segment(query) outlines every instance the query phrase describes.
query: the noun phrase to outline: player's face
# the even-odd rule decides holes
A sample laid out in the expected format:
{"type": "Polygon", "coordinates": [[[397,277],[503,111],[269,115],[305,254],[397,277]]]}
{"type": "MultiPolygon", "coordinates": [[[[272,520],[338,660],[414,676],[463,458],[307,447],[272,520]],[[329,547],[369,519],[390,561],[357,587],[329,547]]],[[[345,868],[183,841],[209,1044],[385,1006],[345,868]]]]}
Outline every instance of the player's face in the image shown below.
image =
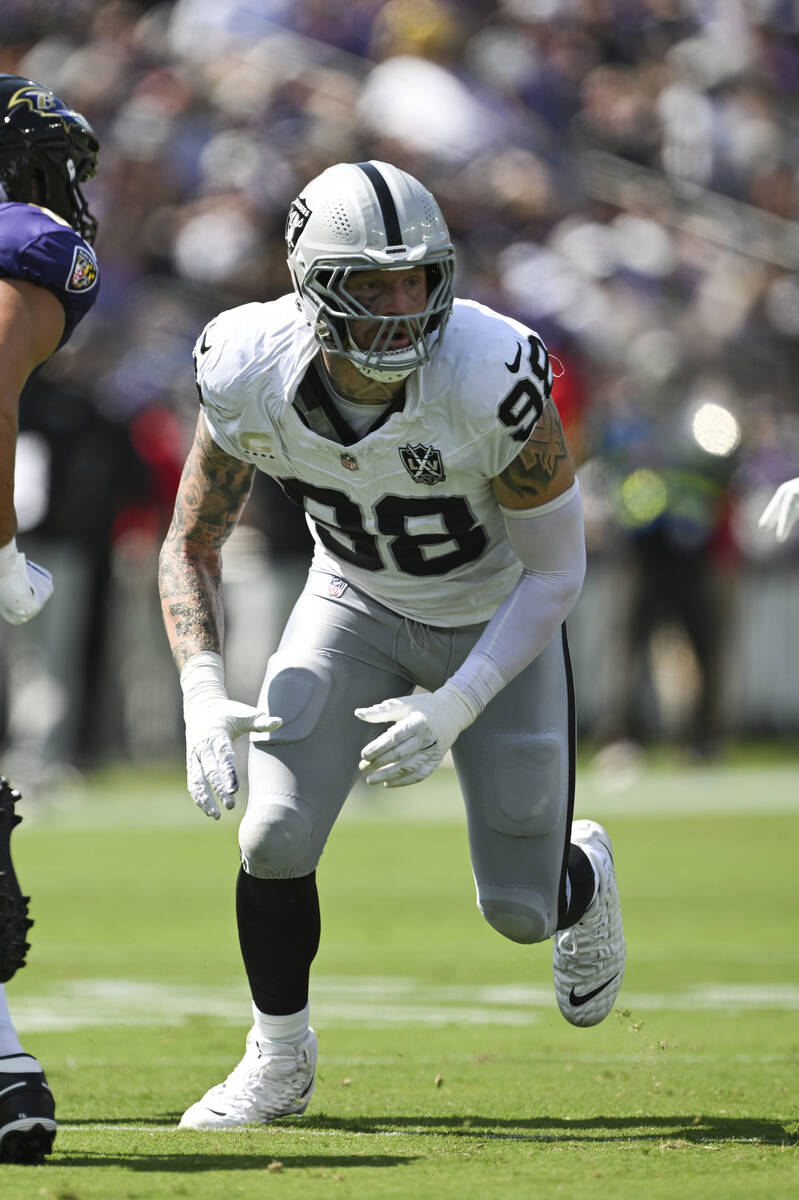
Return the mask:
{"type": "MultiPolygon", "coordinates": [[[[356,300],[377,317],[403,316],[420,313],[424,310],[427,300],[427,281],[424,266],[395,270],[377,270],[353,272],[347,283],[347,290],[356,300]]],[[[365,319],[351,322],[350,329],[354,340],[359,349],[371,349],[379,327],[377,323],[365,319]]],[[[385,348],[392,349],[404,349],[411,343],[408,335],[398,329],[385,348]]],[[[377,349],[384,349],[378,341],[377,349]]]]}

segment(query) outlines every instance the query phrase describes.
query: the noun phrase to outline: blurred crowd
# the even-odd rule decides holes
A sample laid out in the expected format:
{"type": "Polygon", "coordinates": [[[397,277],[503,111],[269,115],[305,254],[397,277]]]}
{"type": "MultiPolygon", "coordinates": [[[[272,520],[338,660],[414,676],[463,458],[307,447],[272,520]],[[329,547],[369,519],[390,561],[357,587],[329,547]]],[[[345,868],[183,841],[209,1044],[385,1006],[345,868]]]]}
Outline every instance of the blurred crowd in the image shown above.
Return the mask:
{"type": "MultiPolygon", "coordinates": [[[[540,331],[557,360],[556,398],[578,461],[593,563],[624,563],[630,612],[615,652],[630,664],[612,735],[639,734],[641,650],[661,623],[681,626],[702,679],[694,728],[698,745],[712,745],[721,613],[716,594],[730,571],[785,572],[797,557],[798,538],[781,546],[757,529],[757,518],[777,482],[799,473],[799,223],[799,8],[781,0],[285,0],[1,0],[0,69],[44,81],[89,119],[101,141],[99,177],[85,188],[100,225],[101,295],[90,319],[31,384],[23,415],[18,505],[22,535],[74,552],[71,658],[63,674],[82,701],[61,713],[63,759],[90,762],[102,746],[136,741],[125,722],[163,724],[144,680],[120,686],[120,647],[109,644],[109,612],[136,624],[128,609],[155,597],[151,572],[197,412],[190,351],[202,325],[220,309],[288,291],[283,235],[286,209],[303,184],[333,162],[383,158],[419,176],[441,202],[459,252],[457,291],[516,317],[540,331]],[[123,717],[109,717],[114,686],[123,717]]],[[[266,481],[258,480],[239,545],[231,548],[231,582],[250,579],[253,554],[296,579],[309,550],[304,528],[266,481]]],[[[29,682],[31,648],[9,661],[8,677],[29,682]]],[[[154,658],[169,659],[165,642],[148,614],[154,658]]],[[[24,712],[42,712],[37,692],[24,712]]],[[[11,732],[27,726],[10,712],[11,732]]]]}

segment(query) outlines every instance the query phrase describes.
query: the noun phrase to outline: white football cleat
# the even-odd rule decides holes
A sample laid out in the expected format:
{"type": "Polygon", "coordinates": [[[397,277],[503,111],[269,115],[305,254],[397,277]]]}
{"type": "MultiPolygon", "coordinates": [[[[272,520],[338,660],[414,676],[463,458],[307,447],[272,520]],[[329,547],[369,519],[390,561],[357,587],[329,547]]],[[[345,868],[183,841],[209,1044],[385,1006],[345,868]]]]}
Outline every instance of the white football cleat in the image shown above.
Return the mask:
{"type": "Polygon", "coordinates": [[[592,1026],[602,1021],[611,1010],[622,983],[626,954],[619,897],[616,883],[610,839],[603,827],[594,821],[579,820],[572,823],[571,841],[579,846],[589,858],[597,880],[594,898],[582,918],[575,925],[554,934],[553,963],[555,993],[561,1013],[574,1026],[592,1026]]]}
{"type": "Polygon", "coordinates": [[[303,1114],[314,1092],[317,1040],[312,1028],[298,1047],[288,1043],[272,1043],[267,1054],[262,1053],[255,1035],[255,1029],[251,1029],[246,1040],[245,1055],[224,1082],[214,1086],[184,1113],[178,1126],[183,1129],[216,1130],[268,1123],[282,1116],[303,1114]]]}

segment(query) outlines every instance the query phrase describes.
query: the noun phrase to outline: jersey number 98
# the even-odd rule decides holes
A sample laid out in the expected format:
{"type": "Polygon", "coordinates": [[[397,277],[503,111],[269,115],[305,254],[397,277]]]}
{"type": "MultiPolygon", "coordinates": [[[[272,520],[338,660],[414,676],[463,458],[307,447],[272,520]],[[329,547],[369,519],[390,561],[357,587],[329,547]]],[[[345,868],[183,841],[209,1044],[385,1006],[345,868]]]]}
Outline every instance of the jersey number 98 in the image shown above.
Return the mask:
{"type": "MultiPolygon", "coordinates": [[[[483,553],[488,541],[485,530],[476,521],[467,501],[461,497],[420,498],[386,495],[374,506],[374,523],[379,533],[390,539],[387,546],[397,570],[415,576],[432,576],[441,575],[476,559],[483,553]],[[409,532],[408,524],[414,518],[439,518],[443,531],[409,532]]],[[[381,556],[377,537],[365,529],[361,508],[344,493],[293,479],[282,479],[281,484],[288,497],[304,507],[313,521],[320,540],[336,557],[359,568],[372,571],[384,570],[386,565],[381,556]],[[319,508],[328,510],[333,519],[319,513],[319,508]]]]}

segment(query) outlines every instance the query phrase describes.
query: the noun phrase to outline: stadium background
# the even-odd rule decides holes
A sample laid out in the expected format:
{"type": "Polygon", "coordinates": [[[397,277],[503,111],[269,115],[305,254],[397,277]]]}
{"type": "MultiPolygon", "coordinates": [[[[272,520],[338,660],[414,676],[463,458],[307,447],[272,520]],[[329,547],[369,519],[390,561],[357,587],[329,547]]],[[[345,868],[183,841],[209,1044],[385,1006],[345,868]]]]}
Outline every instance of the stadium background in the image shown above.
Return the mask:
{"type": "MultiPolygon", "coordinates": [[[[756,522],[776,483],[799,473],[799,408],[795,392],[799,319],[799,105],[799,13],[778,0],[512,0],[497,4],[430,0],[180,0],[152,5],[121,0],[0,0],[0,70],[43,80],[89,118],[101,140],[100,175],[85,189],[100,222],[101,294],[96,308],[69,344],[30,384],[23,405],[17,492],[21,547],[56,574],[55,597],[26,629],[2,630],[3,770],[29,789],[108,760],[177,760],[183,752],[179,697],[156,602],[155,561],[197,412],[190,354],[199,329],[220,309],[288,291],[282,232],[287,205],[306,181],[336,160],[387,159],[419,176],[439,198],[459,250],[457,294],[475,297],[536,327],[564,368],[555,393],[580,469],[590,553],[588,584],[569,623],[583,739],[604,751],[610,771],[629,761],[630,744],[668,741],[704,761],[744,736],[789,740],[799,726],[799,638],[794,604],[799,536],[780,546],[756,522]]],[[[307,559],[309,541],[299,518],[263,478],[225,555],[229,690],[250,700],[307,559]]]]}

